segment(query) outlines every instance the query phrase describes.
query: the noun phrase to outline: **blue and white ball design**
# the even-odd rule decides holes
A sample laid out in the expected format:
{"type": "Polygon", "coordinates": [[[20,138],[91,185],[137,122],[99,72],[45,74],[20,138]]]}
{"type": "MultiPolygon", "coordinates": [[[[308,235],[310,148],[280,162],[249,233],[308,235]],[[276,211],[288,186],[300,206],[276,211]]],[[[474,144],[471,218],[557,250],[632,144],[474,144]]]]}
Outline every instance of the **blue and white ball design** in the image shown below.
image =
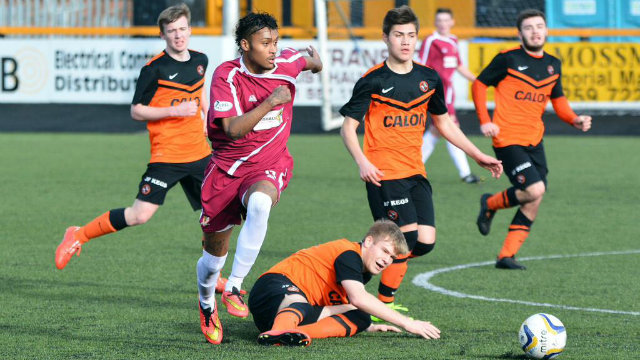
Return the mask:
{"type": "Polygon", "coordinates": [[[531,316],[524,321],[519,330],[519,340],[523,350],[528,356],[537,359],[552,359],[561,354],[566,344],[566,331],[564,326],[560,320],[551,314],[539,313],[531,316]]]}

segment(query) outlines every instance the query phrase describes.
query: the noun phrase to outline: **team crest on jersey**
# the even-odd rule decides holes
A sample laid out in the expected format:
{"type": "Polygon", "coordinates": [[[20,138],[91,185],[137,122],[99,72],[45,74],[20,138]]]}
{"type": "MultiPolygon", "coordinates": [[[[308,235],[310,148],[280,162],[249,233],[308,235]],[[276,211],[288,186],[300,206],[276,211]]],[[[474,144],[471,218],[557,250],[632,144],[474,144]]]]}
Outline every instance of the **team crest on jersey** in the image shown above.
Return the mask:
{"type": "Polygon", "coordinates": [[[421,91],[426,93],[429,89],[429,86],[427,82],[425,81],[421,81],[419,85],[419,87],[421,91]]]}
{"type": "Polygon", "coordinates": [[[140,190],[141,194],[146,195],[148,195],[151,191],[151,186],[148,184],[144,184],[141,188],[140,190]]]}
{"type": "Polygon", "coordinates": [[[398,219],[398,213],[394,210],[388,210],[388,211],[387,215],[389,219],[394,221],[398,219]]]}
{"type": "Polygon", "coordinates": [[[551,75],[553,75],[555,71],[552,65],[549,65],[547,68],[548,73],[551,75]]]}
{"type": "Polygon", "coordinates": [[[202,65],[198,65],[197,67],[197,71],[200,76],[203,76],[204,74],[204,66],[202,65]]]}

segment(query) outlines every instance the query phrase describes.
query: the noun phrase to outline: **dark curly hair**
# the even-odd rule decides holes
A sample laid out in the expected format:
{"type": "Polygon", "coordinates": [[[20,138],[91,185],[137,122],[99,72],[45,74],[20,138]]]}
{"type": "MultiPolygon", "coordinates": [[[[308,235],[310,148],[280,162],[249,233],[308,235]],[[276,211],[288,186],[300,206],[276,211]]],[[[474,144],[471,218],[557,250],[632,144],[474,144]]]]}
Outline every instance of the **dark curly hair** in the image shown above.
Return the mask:
{"type": "Polygon", "coordinates": [[[267,13],[262,12],[258,13],[250,12],[238,21],[235,32],[235,41],[241,53],[242,49],[240,45],[243,39],[249,40],[251,35],[266,27],[273,30],[277,30],[278,26],[274,17],[267,13]]]}

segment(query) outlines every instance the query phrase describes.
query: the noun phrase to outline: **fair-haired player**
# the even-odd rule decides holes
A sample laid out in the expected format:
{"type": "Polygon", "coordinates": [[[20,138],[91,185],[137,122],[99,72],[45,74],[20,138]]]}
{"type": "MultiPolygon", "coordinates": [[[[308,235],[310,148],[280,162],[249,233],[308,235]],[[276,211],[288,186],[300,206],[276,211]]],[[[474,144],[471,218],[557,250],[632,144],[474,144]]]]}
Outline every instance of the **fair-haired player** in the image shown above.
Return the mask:
{"type": "MultiPolygon", "coordinates": [[[[442,81],[448,114],[456,125],[460,125],[457,118],[454,105],[455,95],[453,83],[453,76],[456,71],[472,83],[476,78],[462,62],[459,53],[457,37],[452,34],[451,30],[455,23],[451,9],[447,8],[437,8],[435,15],[435,23],[436,31],[422,42],[418,56],[419,62],[428,66],[437,71],[442,81]]],[[[457,147],[447,142],[447,150],[456,167],[463,182],[471,184],[480,182],[480,178],[472,173],[465,153],[457,147]]],[[[422,155],[422,162],[426,163],[440,138],[438,131],[434,126],[430,126],[423,136],[422,155]]]]}
{"type": "Polygon", "coordinates": [[[385,218],[394,221],[404,233],[410,252],[394,259],[393,264],[383,271],[378,291],[378,298],[393,307],[396,292],[407,270],[407,263],[409,259],[425,255],[433,249],[436,238],[435,220],[431,185],[427,179],[424,165],[421,160],[422,137],[426,127],[427,113],[431,115],[433,124],[448,141],[460,148],[495,177],[499,177],[502,171],[500,161],[483,153],[469,141],[447,114],[442,83],[436,71],[413,61],[418,31],[418,19],[413,11],[406,5],[391,10],[386,14],[383,24],[383,39],[387,46],[389,56],[386,61],[373,67],[362,76],[355,85],[351,99],[339,111],[345,118],[341,132],[346,147],[358,166],[361,179],[365,182],[369,204],[374,220],[385,218]],[[365,132],[363,150],[360,146],[356,130],[363,121],[365,132]]]}
{"type": "Polygon", "coordinates": [[[391,309],[374,296],[366,291],[365,284],[391,264],[394,258],[409,251],[403,234],[395,223],[387,220],[378,220],[371,227],[360,243],[344,239],[336,240],[299,251],[273,266],[256,281],[249,297],[249,306],[256,325],[262,333],[258,337],[258,343],[266,345],[309,346],[313,338],[350,337],[363,331],[376,332],[400,332],[400,328],[390,325],[376,325],[371,323],[371,314],[426,339],[438,339],[441,331],[429,322],[411,319],[391,309]]]}
{"type": "Polygon", "coordinates": [[[203,209],[200,221],[204,235],[204,251],[197,264],[197,273],[201,328],[208,342],[219,344],[223,335],[214,296],[214,287],[226,260],[233,226],[241,224],[241,216],[247,216],[239,234],[232,269],[221,300],[230,314],[239,317],[248,317],[248,309],[243,299],[242,283],[255,261],[265,238],[270,211],[280,198],[292,175],[293,161],[287,147],[292,121],[292,110],[296,78],[301,71],[310,70],[315,73],[321,71],[322,63],[316,51],[311,47],[307,48],[308,57],[293,49],[285,48],[278,54],[278,27],[275,19],[267,13],[249,13],[238,22],[235,34],[235,41],[241,53],[240,58],[222,63],[214,72],[210,96],[212,105],[208,115],[208,135],[214,150],[203,182],[201,198],[203,209]]]}
{"type": "Polygon", "coordinates": [[[130,227],[148,222],[163,203],[167,192],[179,182],[193,210],[200,209],[200,188],[211,151],[206,139],[202,115],[207,113],[209,104],[202,91],[204,84],[204,76],[208,63],[207,55],[188,49],[191,32],[190,21],[191,16],[189,8],[184,3],[166,9],[159,14],[158,21],[160,36],[166,43],[165,50],[153,58],[141,69],[131,107],[131,115],[134,120],[146,122],[151,146],[151,158],[139,185],[137,197],[131,206],[109,210],[82,227],[74,226],[67,228],[63,239],[56,251],[55,262],[58,269],[63,269],[75,253],[79,255],[83,244],[94,238],[130,227]]]}
{"type": "Polygon", "coordinates": [[[491,62],[480,74],[472,87],[473,98],[483,134],[493,139],[493,147],[497,158],[501,160],[512,187],[494,194],[487,193],[480,197],[481,208],[477,220],[478,229],[482,235],[488,235],[492,219],[497,210],[519,206],[509,227],[508,233],[496,261],[496,268],[507,269],[526,269],[515,259],[515,255],[527,238],[545,192],[548,172],[543,144],[544,125],[541,117],[550,98],[557,115],[564,121],[582,131],[589,131],[592,118],[586,115],[575,115],[563,93],[561,81],[561,61],[543,50],[548,31],[544,14],[538,10],[529,9],[520,13],[516,22],[521,45],[516,48],[506,50],[495,56],[491,62]],[[496,107],[492,119],[489,115],[486,104],[487,86],[494,86],[496,107]]]}

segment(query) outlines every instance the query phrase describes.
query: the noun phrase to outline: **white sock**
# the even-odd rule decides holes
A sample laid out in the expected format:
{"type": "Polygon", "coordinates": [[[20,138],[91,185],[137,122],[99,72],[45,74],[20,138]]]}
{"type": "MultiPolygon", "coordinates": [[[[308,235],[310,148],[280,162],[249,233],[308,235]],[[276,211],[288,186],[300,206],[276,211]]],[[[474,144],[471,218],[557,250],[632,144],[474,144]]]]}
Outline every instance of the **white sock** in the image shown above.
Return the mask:
{"type": "Polygon", "coordinates": [[[425,132],[423,136],[422,153],[422,162],[425,163],[428,159],[432,153],[436,145],[439,140],[439,137],[432,134],[430,130],[425,131],[425,132]]]}
{"type": "Polygon", "coordinates": [[[244,279],[248,274],[256,260],[266,235],[268,220],[272,203],[271,197],[265,193],[259,192],[255,192],[248,198],[246,220],[238,236],[237,245],[232,270],[224,291],[231,291],[235,287],[240,290],[244,279]]]}
{"type": "Polygon", "coordinates": [[[460,149],[447,141],[447,148],[450,155],[453,161],[459,172],[460,177],[463,178],[471,174],[469,164],[465,153],[460,149]]]}
{"type": "Polygon", "coordinates": [[[197,263],[197,277],[199,298],[203,308],[211,307],[215,308],[215,301],[213,300],[215,293],[215,286],[221,271],[224,266],[227,255],[222,257],[218,257],[208,253],[207,251],[203,250],[203,254],[197,263]]]}

